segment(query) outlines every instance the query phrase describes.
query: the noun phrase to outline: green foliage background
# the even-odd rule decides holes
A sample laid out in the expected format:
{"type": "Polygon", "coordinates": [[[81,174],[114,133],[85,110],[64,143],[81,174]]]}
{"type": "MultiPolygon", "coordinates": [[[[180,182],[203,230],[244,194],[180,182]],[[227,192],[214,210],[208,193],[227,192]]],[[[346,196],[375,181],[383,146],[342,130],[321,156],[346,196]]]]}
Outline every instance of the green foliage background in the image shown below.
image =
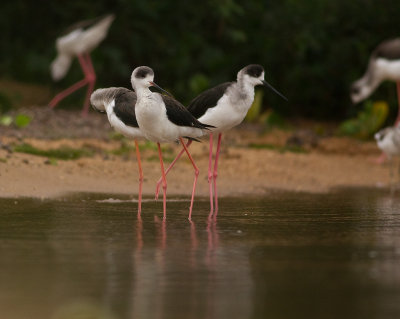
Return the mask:
{"type": "MultiPolygon", "coordinates": [[[[77,21],[95,17],[112,11],[117,17],[112,26],[108,37],[92,55],[98,77],[97,86],[130,86],[129,80],[132,69],[139,65],[149,65],[155,70],[157,83],[172,91],[177,98],[186,103],[203,89],[221,82],[235,79],[237,71],[249,63],[259,63],[265,66],[267,80],[290,99],[286,104],[271,92],[264,92],[263,108],[273,108],[284,116],[301,116],[325,119],[342,119],[357,114],[359,107],[351,104],[349,97],[349,85],[364,72],[371,50],[382,40],[400,35],[400,1],[396,0],[250,0],[246,1],[228,0],[211,1],[163,0],[105,0],[89,1],[5,0],[0,3],[0,76],[20,80],[50,85],[49,64],[55,56],[54,39],[67,27],[77,21]]],[[[394,105],[396,94],[393,84],[386,83],[374,94],[373,99],[388,99],[394,105]]],[[[80,69],[75,61],[71,70],[60,86],[72,83],[81,77],[80,69]]],[[[392,107],[393,117],[396,110],[392,107]]]]}

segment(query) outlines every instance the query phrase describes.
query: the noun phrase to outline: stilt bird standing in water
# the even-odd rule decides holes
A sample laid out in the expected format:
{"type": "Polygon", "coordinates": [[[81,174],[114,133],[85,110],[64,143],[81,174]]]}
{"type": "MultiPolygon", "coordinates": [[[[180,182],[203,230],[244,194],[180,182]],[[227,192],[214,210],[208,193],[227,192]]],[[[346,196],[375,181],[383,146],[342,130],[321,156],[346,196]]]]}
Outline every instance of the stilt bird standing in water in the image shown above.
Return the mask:
{"type": "MultiPolygon", "coordinates": [[[[210,214],[218,212],[218,194],[217,190],[218,162],[220,151],[222,133],[241,123],[244,119],[254,100],[254,88],[258,85],[264,85],[286,100],[288,99],[270,85],[264,78],[264,70],[262,66],[257,64],[253,64],[245,67],[238,72],[236,82],[226,82],[205,91],[192,100],[188,107],[189,112],[201,122],[215,126],[209,130],[209,161],[208,174],[210,205],[210,214]],[[218,139],[214,162],[212,166],[213,140],[213,134],[218,134],[218,139]]],[[[167,171],[172,167],[181,154],[181,152],[171,164],[167,171]]],[[[158,196],[159,186],[160,180],[156,190],[156,197],[158,196]]]]}
{"type": "Polygon", "coordinates": [[[154,73],[152,69],[146,66],[136,67],[131,76],[132,85],[137,95],[137,100],[135,110],[137,121],[142,132],[147,139],[157,143],[159,155],[162,176],[163,198],[163,205],[164,219],[166,216],[166,195],[167,185],[160,143],[180,141],[192,164],[195,172],[189,215],[189,221],[191,218],[195,190],[199,171],[182,138],[186,138],[193,140],[206,134],[205,131],[214,128],[214,126],[205,124],[196,119],[183,105],[169,95],[162,95],[149,90],[150,87],[155,87],[165,92],[163,89],[153,82],[154,78],[154,73]]]}
{"type": "Polygon", "coordinates": [[[110,124],[116,131],[130,138],[134,138],[139,171],[139,183],[138,206],[138,213],[141,213],[142,194],[143,176],[140,153],[137,139],[145,138],[139,127],[136,119],[135,110],[136,102],[137,100],[136,93],[128,89],[120,87],[112,87],[110,88],[106,88],[98,89],[91,94],[90,101],[92,106],[97,112],[106,113],[110,124]]]}

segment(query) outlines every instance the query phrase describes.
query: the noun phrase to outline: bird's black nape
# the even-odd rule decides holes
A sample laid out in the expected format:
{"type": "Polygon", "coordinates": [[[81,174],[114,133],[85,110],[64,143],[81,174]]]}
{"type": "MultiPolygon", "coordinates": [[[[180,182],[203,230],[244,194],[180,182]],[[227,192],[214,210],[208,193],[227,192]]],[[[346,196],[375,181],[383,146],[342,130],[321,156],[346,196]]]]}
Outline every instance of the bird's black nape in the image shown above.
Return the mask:
{"type": "Polygon", "coordinates": [[[252,64],[245,67],[245,74],[248,74],[249,76],[257,78],[261,76],[261,74],[264,72],[264,68],[260,65],[256,64],[252,64]]]}
{"type": "Polygon", "coordinates": [[[154,75],[154,73],[152,69],[146,66],[141,66],[136,72],[135,77],[139,79],[144,78],[149,75],[154,75]]]}

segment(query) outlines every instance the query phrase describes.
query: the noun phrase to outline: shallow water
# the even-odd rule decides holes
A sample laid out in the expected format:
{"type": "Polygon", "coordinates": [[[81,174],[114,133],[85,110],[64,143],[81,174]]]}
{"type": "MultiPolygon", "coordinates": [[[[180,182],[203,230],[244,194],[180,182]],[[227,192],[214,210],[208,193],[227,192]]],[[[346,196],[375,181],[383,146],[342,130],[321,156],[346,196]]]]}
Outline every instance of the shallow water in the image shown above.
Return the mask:
{"type": "Polygon", "coordinates": [[[220,212],[216,219],[208,220],[208,199],[200,199],[195,202],[193,222],[187,220],[189,202],[178,198],[167,203],[167,221],[162,220],[162,203],[149,200],[144,203],[142,217],[138,218],[135,203],[120,195],[78,195],[56,200],[0,199],[0,318],[10,319],[19,318],[294,318],[400,318],[400,195],[392,197],[384,190],[345,190],[332,194],[318,195],[286,193],[275,193],[262,198],[225,198],[220,200],[220,212]]]}

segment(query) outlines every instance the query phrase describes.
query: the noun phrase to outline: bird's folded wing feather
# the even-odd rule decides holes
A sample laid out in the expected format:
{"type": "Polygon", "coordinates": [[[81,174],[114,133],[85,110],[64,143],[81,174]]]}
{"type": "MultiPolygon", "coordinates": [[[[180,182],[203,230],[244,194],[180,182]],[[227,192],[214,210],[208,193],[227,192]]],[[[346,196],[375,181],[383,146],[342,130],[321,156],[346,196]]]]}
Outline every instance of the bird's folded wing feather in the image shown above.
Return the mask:
{"type": "Polygon", "coordinates": [[[216,86],[203,92],[196,97],[191,102],[188,107],[189,112],[196,118],[199,118],[206,113],[207,109],[211,108],[216,106],[220,98],[223,96],[227,89],[233,82],[227,82],[216,86]]]}

